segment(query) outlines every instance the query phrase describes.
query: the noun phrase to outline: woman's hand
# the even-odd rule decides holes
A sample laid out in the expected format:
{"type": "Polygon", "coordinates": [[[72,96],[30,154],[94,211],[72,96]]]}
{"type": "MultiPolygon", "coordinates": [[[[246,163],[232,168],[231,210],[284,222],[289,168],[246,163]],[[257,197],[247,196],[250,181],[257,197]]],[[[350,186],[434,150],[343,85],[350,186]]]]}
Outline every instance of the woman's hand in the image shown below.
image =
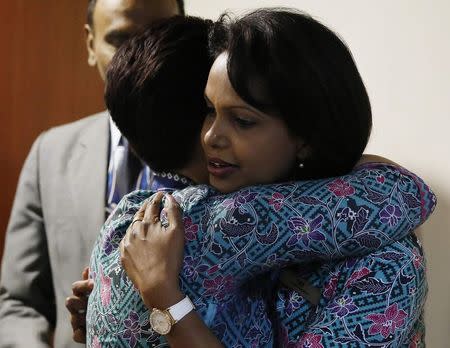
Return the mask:
{"type": "Polygon", "coordinates": [[[89,268],[86,267],[82,273],[82,280],[77,281],[72,284],[72,296],[66,297],[66,307],[70,313],[70,317],[73,333],[73,341],[80,343],[86,343],[86,314],[88,298],[93,289],[93,283],[92,279],[89,279],[89,268]]]}
{"type": "Polygon", "coordinates": [[[179,288],[179,274],[181,270],[184,252],[184,227],[181,212],[177,202],[170,194],[166,194],[164,209],[167,215],[169,225],[165,228],[161,225],[160,216],[161,203],[164,193],[158,192],[151,202],[146,202],[136,214],[133,221],[120,245],[122,265],[129,278],[140,292],[145,305],[150,309],[155,308],[164,309],[180,301],[184,297],[179,288]]]}
{"type": "MultiPolygon", "coordinates": [[[[185,238],[184,227],[181,212],[177,203],[171,195],[166,195],[166,203],[164,207],[169,224],[166,229],[161,225],[160,216],[160,207],[163,195],[159,193],[154,196],[153,201],[145,203],[135,216],[133,221],[120,245],[122,265],[131,281],[139,290],[145,305],[150,309],[154,308],[165,309],[177,303],[184,298],[179,288],[179,274],[181,270],[183,259],[185,238]]],[[[174,326],[171,331],[166,337],[171,347],[196,348],[223,348],[223,346],[205,324],[196,312],[192,311],[174,326]]]]}

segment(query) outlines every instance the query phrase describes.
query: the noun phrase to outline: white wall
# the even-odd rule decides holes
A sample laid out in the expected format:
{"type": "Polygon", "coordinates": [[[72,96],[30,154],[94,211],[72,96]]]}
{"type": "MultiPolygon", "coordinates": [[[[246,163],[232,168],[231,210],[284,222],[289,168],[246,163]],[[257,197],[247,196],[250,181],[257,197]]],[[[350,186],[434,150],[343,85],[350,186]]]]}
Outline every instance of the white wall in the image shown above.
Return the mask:
{"type": "Polygon", "coordinates": [[[259,0],[185,0],[188,14],[216,19],[223,10],[232,9],[236,14],[245,9],[266,6],[282,6],[293,7],[306,11],[339,33],[351,48],[370,95],[373,108],[374,128],[367,152],[379,154],[394,160],[423,177],[433,188],[438,197],[438,206],[433,216],[421,229],[428,261],[428,277],[430,285],[426,314],[428,346],[432,348],[450,347],[450,132],[450,0],[379,0],[375,1],[349,0],[291,0],[287,1],[259,0]]]}

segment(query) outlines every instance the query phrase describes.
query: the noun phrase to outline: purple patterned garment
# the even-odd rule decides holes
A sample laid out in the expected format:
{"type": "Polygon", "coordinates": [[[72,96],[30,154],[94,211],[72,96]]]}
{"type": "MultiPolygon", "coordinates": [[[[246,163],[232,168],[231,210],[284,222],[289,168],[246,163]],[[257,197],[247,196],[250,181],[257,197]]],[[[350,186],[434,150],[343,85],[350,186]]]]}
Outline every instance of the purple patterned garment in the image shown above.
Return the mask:
{"type": "MultiPolygon", "coordinates": [[[[426,296],[428,290],[425,271],[425,261],[420,243],[415,236],[411,235],[363,257],[346,259],[338,263],[328,262],[313,270],[306,268],[298,272],[300,277],[318,288],[323,289],[319,305],[314,306],[306,300],[295,290],[279,287],[275,300],[277,312],[273,321],[278,323],[279,347],[366,347],[372,345],[378,347],[408,347],[413,348],[425,346],[425,330],[423,314],[426,296]]],[[[436,198],[426,186],[421,187],[420,201],[404,194],[403,204],[409,207],[421,207],[424,222],[436,205],[436,198]]],[[[403,212],[399,207],[388,204],[379,214],[379,219],[388,225],[395,226],[402,217],[403,212]]],[[[338,213],[348,223],[355,224],[363,210],[353,204],[338,213]]],[[[420,188],[423,184],[420,179],[409,173],[420,188]]],[[[370,193],[371,199],[376,202],[385,199],[370,193]]],[[[382,174],[375,178],[382,184],[386,181],[382,174]]],[[[374,169],[374,165],[370,164],[365,167],[374,169]]]]}
{"type": "MultiPolygon", "coordinates": [[[[411,232],[427,218],[435,206],[435,196],[418,177],[402,169],[382,164],[361,167],[349,174],[339,178],[253,187],[223,196],[206,186],[193,187],[173,193],[185,213],[186,243],[184,266],[180,278],[182,290],[191,297],[204,321],[227,347],[248,347],[271,346],[279,339],[287,347],[332,347],[363,346],[373,342],[378,346],[400,346],[410,338],[403,331],[411,332],[418,322],[426,292],[424,269],[407,262],[414,253],[423,257],[411,232]],[[318,306],[307,310],[303,320],[298,320],[302,315],[305,301],[279,288],[275,302],[277,318],[270,314],[266,299],[277,280],[277,269],[292,264],[306,263],[320,261],[320,267],[311,271],[308,281],[324,290],[318,306]],[[268,281],[255,282],[254,277],[259,275],[268,281]],[[405,291],[411,294],[405,299],[405,291]],[[272,276],[263,276],[270,271],[272,276]]],[[[87,342],[90,347],[127,347],[166,346],[165,340],[149,328],[148,311],[120,265],[118,245],[135,213],[152,192],[138,191],[125,197],[103,228],[91,258],[91,272],[95,285],[89,300],[87,319],[87,342]]]]}

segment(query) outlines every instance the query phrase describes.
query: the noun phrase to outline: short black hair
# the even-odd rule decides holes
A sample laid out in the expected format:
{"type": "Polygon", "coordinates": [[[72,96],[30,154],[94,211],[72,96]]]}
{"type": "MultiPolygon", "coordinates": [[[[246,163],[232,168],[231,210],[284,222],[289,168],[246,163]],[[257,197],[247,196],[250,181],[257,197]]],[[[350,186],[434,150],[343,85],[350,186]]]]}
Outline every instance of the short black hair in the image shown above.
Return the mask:
{"type": "Polygon", "coordinates": [[[175,16],[153,23],[142,33],[123,44],[115,54],[108,68],[106,79],[105,102],[112,118],[137,154],[155,171],[175,171],[184,167],[193,156],[195,147],[200,145],[200,132],[207,110],[204,92],[212,60],[208,50],[208,34],[213,22],[195,17],[175,16]]]}
{"type": "MultiPolygon", "coordinates": [[[[87,16],[86,20],[88,25],[91,27],[93,26],[93,18],[95,6],[97,2],[97,0],[88,0],[87,12],[87,16]]],[[[185,7],[184,0],[176,0],[179,8],[180,15],[185,15],[185,7]]]]}
{"type": "Polygon", "coordinates": [[[311,150],[310,156],[303,161],[305,167],[296,170],[295,179],[319,178],[341,175],[351,170],[361,156],[368,142],[372,125],[371,107],[368,95],[351,53],[343,41],[331,30],[308,15],[296,10],[283,8],[258,9],[233,21],[228,14],[224,14],[215,25],[210,42],[212,54],[216,57],[225,50],[228,54],[227,70],[232,86],[241,98],[253,106],[263,111],[272,111],[285,121],[291,133],[303,139],[311,150]]]}

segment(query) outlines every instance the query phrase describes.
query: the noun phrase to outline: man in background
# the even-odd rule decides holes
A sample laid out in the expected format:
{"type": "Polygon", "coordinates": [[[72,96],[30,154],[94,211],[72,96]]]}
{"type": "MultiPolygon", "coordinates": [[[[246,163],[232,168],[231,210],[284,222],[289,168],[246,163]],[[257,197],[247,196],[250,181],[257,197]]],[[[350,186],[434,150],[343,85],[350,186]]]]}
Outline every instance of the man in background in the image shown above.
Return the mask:
{"type": "MultiPolygon", "coordinates": [[[[78,347],[72,340],[72,331],[64,304],[65,300],[71,293],[71,283],[80,277],[80,271],[88,264],[92,246],[106,217],[123,195],[137,188],[145,188],[151,178],[149,170],[129,151],[127,142],[111,121],[106,111],[44,132],[35,141],[22,169],[7,230],[0,283],[0,347],[49,347],[54,340],[54,347],[78,347]]],[[[184,13],[184,0],[88,0],[88,14],[85,28],[89,65],[97,67],[103,80],[106,68],[116,50],[125,40],[139,32],[152,21],[184,13]]]]}

